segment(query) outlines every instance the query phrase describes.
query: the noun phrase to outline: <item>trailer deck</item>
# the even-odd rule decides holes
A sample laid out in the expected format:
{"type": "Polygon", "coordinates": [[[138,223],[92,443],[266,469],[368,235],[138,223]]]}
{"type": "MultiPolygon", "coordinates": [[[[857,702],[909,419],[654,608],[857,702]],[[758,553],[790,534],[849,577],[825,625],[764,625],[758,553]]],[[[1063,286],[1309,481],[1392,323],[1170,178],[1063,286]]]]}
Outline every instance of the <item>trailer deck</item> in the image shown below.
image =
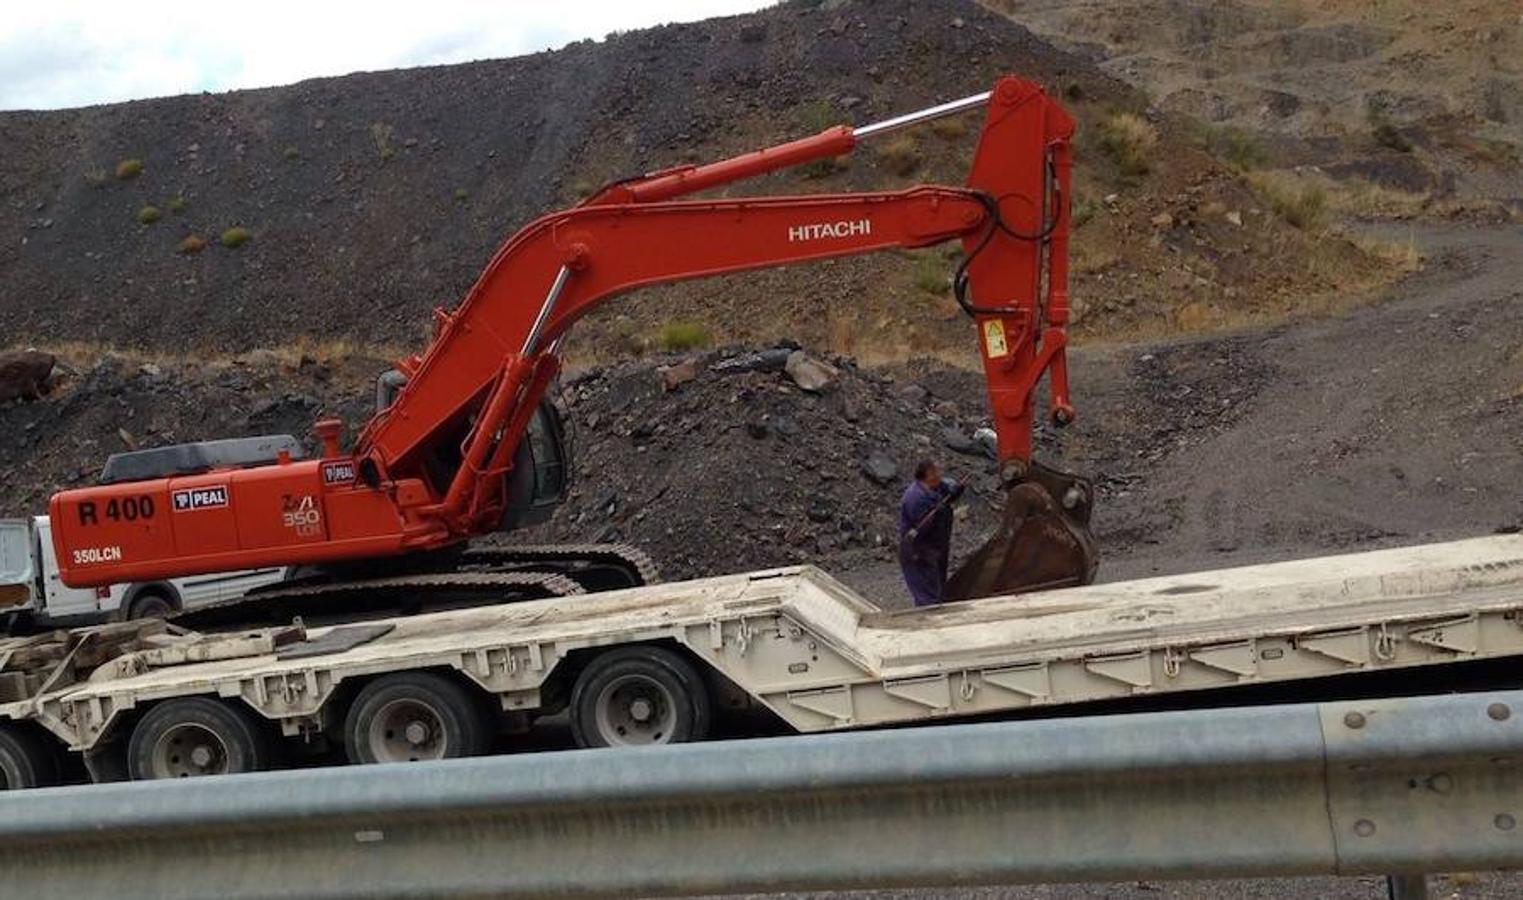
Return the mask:
{"type": "MultiPolygon", "coordinates": [[[[137,713],[159,701],[187,696],[238,698],[292,737],[315,734],[343,717],[344,687],[384,674],[415,670],[454,671],[510,713],[550,713],[576,671],[604,649],[635,644],[663,644],[679,650],[730,695],[764,705],[801,733],[992,714],[1044,706],[1523,655],[1523,536],[1508,535],[979,600],[926,609],[888,613],[814,567],[789,568],[560,599],[426,614],[350,625],[200,635],[137,622],[58,634],[55,668],[31,672],[31,695],[13,684],[0,718],[36,722],[74,751],[88,750],[120,736],[137,713]]],[[[0,679],[13,659],[39,655],[42,638],[0,640],[0,679]]]]}

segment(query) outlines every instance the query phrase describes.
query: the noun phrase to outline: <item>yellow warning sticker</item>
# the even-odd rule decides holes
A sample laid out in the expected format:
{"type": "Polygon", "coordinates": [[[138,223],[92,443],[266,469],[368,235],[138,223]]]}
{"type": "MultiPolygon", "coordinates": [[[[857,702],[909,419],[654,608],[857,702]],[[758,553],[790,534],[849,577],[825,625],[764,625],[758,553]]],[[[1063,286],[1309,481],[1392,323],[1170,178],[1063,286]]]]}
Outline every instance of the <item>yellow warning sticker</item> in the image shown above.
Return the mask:
{"type": "Polygon", "coordinates": [[[986,353],[989,358],[996,358],[1006,355],[1008,351],[1003,323],[996,319],[985,321],[983,328],[985,341],[986,353]]]}

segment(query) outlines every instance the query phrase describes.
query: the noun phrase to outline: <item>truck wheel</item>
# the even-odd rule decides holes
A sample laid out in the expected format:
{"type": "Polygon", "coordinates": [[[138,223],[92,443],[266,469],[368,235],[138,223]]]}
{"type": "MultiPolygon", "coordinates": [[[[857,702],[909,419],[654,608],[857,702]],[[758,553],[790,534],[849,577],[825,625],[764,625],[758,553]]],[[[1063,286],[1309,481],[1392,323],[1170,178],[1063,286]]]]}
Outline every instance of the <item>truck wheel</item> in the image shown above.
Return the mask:
{"type": "Polygon", "coordinates": [[[427,672],[404,672],[376,679],[363,688],[350,707],[345,724],[346,754],[356,764],[423,761],[481,755],[490,749],[492,728],[482,704],[457,683],[447,678],[427,672]]]}
{"type": "Polygon", "coordinates": [[[126,618],[130,620],[146,618],[166,618],[174,614],[176,610],[174,605],[169,599],[158,593],[144,593],[135,598],[130,604],[126,618]]]}
{"type": "Polygon", "coordinates": [[[571,725],[575,742],[582,747],[645,745],[700,741],[708,735],[711,713],[708,693],[700,676],[687,661],[673,652],[656,647],[636,646],[614,649],[597,657],[578,677],[571,694],[571,725]]]}
{"type": "Polygon", "coordinates": [[[0,727],[0,790],[15,790],[50,786],[60,783],[59,759],[56,752],[41,736],[26,730],[13,727],[0,727]]]}
{"type": "Polygon", "coordinates": [[[128,748],[128,769],[132,780],[144,780],[248,772],[267,769],[272,758],[268,731],[252,712],[208,697],[188,697],[166,701],[152,708],[133,729],[128,748]]]}

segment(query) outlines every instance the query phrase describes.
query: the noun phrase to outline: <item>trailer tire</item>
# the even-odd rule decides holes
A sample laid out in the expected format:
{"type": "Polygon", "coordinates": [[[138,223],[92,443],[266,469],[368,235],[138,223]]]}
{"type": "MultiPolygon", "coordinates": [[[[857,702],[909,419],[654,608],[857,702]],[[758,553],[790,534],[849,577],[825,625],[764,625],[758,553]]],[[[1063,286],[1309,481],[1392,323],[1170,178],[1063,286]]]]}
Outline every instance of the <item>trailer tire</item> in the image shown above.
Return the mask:
{"type": "Polygon", "coordinates": [[[128,745],[127,759],[129,775],[134,781],[260,771],[270,767],[272,757],[271,744],[267,727],[250,710],[208,697],[184,697],[165,701],[153,707],[134,727],[128,745]]]}
{"type": "Polygon", "coordinates": [[[430,672],[401,672],[373,680],[362,689],[349,708],[344,727],[344,740],[347,757],[354,763],[408,762],[482,755],[489,751],[493,730],[483,705],[455,681],[430,672]]]}
{"type": "Polygon", "coordinates": [[[572,732],[577,746],[590,747],[698,742],[708,736],[712,713],[708,693],[701,676],[683,657],[669,650],[651,646],[630,646],[611,650],[596,657],[579,675],[572,690],[570,702],[572,732]]]}
{"type": "Polygon", "coordinates": [[[60,783],[61,777],[59,756],[43,737],[29,730],[12,726],[0,726],[0,790],[16,790],[50,786],[60,783]]]}

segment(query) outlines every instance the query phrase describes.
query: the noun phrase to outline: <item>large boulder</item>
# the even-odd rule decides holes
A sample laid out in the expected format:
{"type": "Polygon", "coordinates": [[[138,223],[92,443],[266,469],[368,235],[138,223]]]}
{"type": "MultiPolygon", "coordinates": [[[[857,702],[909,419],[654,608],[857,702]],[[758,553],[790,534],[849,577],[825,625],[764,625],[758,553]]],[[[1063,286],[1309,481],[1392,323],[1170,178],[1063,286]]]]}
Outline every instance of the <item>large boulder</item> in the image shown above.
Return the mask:
{"type": "Polygon", "coordinates": [[[32,349],[0,353],[0,403],[8,403],[12,401],[33,401],[47,394],[51,389],[51,378],[56,362],[54,354],[32,349]]]}
{"type": "Polygon", "coordinates": [[[840,374],[840,370],[809,355],[801,350],[795,350],[788,357],[785,364],[785,371],[800,389],[813,393],[819,393],[833,383],[840,374]]]}

